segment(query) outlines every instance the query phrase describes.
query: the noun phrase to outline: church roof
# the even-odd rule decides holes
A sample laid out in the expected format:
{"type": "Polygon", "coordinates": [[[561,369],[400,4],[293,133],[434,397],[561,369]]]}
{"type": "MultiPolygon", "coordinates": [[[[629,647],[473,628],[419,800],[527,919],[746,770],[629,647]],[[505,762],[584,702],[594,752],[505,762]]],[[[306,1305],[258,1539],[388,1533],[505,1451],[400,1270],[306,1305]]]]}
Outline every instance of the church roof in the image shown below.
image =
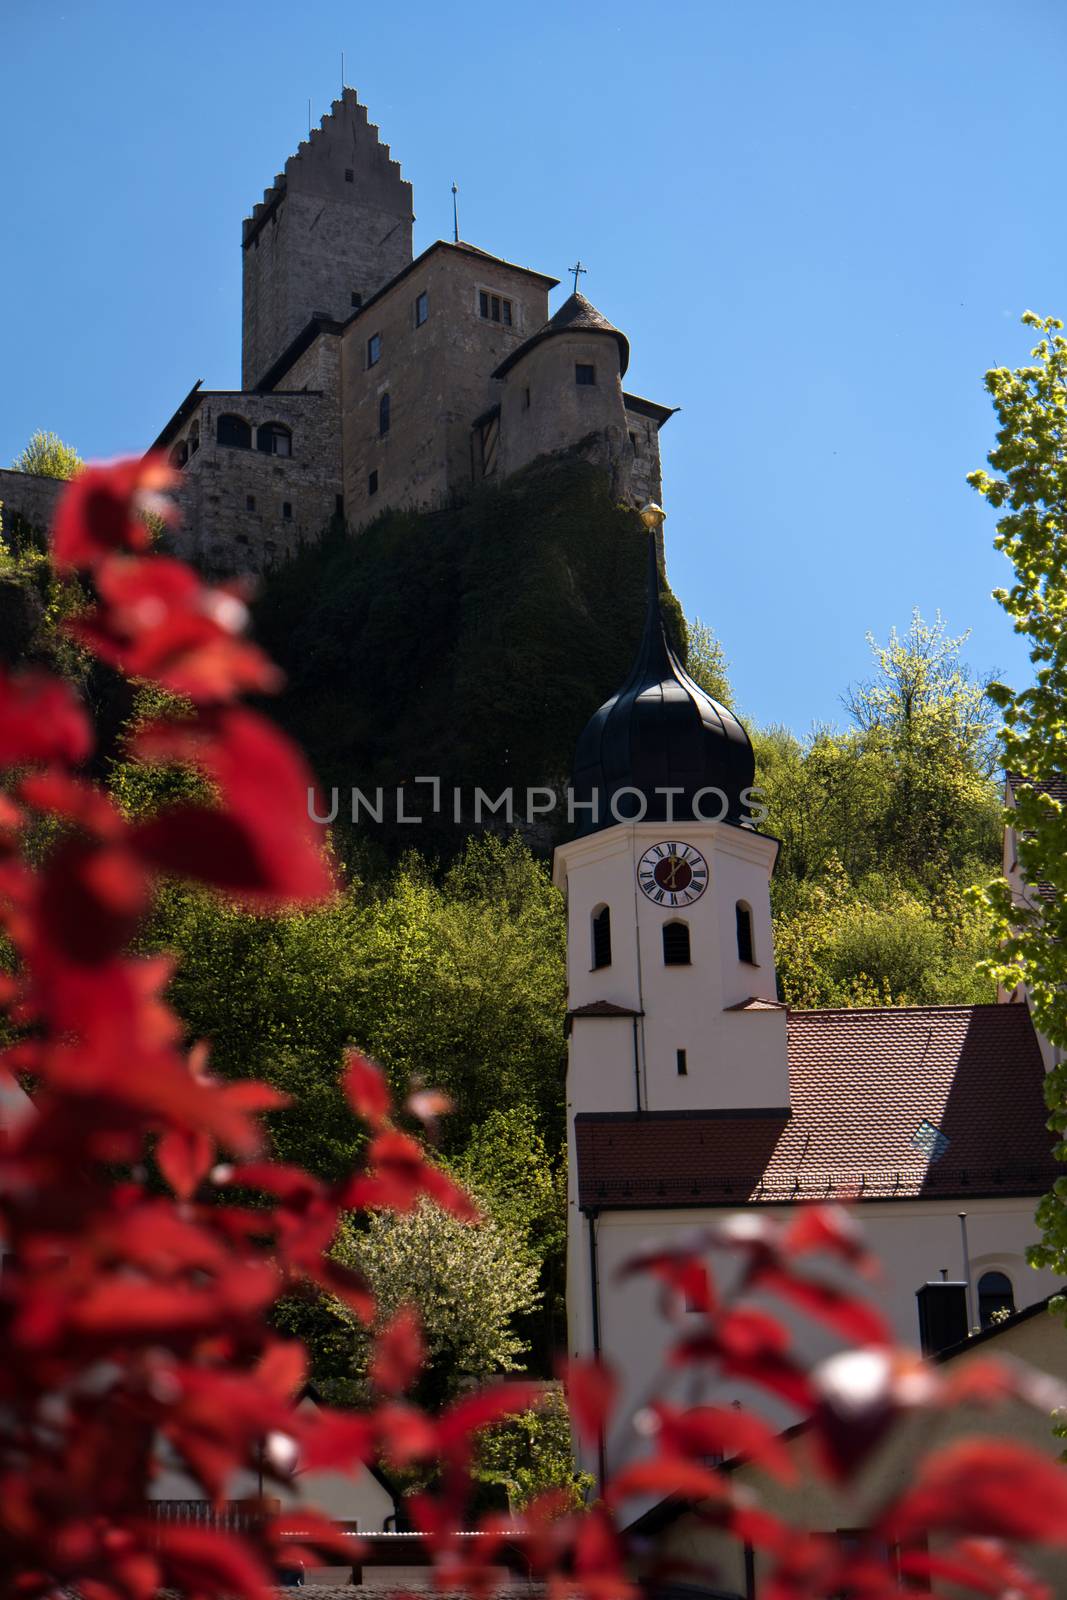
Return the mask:
{"type": "Polygon", "coordinates": [[[529,338],[512,350],[491,376],[501,379],[530,351],[545,340],[561,334],[576,333],[606,335],[614,338],[618,344],[620,357],[620,376],[625,375],[629,362],[629,343],[625,335],[619,330],[582,295],[576,292],[569,297],[543,326],[529,338]]]}
{"type": "Polygon", "coordinates": [[[646,800],[645,818],[657,821],[714,820],[721,810],[726,821],[740,822],[745,810],[744,793],[754,782],[754,755],[745,729],[729,709],[715,701],[689,675],[666,640],[660,608],[658,560],[654,538],[648,538],[648,603],[644,632],[633,667],[625,683],[592,717],[578,739],[574,760],[573,787],[579,806],[598,795],[597,818],[582,810],[582,833],[594,832],[620,821],[610,810],[614,796],[620,812],[635,810],[634,791],[646,800]]]}
{"type": "Polygon", "coordinates": [[[1046,1192],[1064,1169],[1051,1158],[1054,1138],[1046,1129],[1043,1064],[1028,1008],[1019,1004],[793,1012],[788,1017],[790,1107],[722,1112],[579,1114],[576,1119],[579,1199],[582,1208],[629,1209],[734,1206],[745,1203],[824,1199],[846,1201],[1034,1195],[1046,1192]]]}

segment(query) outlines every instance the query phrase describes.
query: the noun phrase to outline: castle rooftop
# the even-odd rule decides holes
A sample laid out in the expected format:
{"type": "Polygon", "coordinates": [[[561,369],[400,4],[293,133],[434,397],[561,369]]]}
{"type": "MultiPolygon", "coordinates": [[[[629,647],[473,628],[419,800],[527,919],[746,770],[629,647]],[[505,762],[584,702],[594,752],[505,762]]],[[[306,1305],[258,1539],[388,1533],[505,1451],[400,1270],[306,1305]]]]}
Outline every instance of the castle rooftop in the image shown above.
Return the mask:
{"type": "Polygon", "coordinates": [[[543,341],[555,336],[568,333],[601,334],[613,337],[619,346],[620,360],[620,377],[625,375],[629,361],[629,343],[625,335],[619,330],[580,293],[575,292],[538,331],[509,354],[493,373],[493,378],[502,379],[522,358],[543,341]]]}

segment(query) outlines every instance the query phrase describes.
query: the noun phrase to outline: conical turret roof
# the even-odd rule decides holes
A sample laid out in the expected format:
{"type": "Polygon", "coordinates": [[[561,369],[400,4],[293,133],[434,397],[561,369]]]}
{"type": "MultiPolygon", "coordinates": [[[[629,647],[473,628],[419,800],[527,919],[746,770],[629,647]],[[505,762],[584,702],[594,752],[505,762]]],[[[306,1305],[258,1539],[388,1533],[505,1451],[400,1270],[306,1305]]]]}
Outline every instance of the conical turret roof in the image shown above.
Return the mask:
{"type": "Polygon", "coordinates": [[[568,333],[601,334],[614,338],[618,345],[620,358],[620,376],[625,375],[629,360],[629,343],[625,335],[619,330],[589,301],[581,293],[574,292],[539,330],[510,353],[493,373],[493,378],[503,378],[522,358],[543,341],[554,336],[568,333]]]}
{"type": "Polygon", "coordinates": [[[579,834],[588,834],[631,818],[639,821],[640,797],[645,801],[644,821],[724,820],[738,825],[748,812],[741,793],[754,783],[755,758],[746,730],[732,712],[712,698],[690,677],[666,639],[660,607],[658,561],[654,536],[649,538],[648,614],[635,663],[624,685],[595,713],[580,736],[575,753],[573,788],[578,802],[598,797],[597,819],[579,810],[579,834]],[[700,791],[720,789],[726,801],[700,791]],[[611,801],[617,796],[618,818],[611,811],[611,801]]]}

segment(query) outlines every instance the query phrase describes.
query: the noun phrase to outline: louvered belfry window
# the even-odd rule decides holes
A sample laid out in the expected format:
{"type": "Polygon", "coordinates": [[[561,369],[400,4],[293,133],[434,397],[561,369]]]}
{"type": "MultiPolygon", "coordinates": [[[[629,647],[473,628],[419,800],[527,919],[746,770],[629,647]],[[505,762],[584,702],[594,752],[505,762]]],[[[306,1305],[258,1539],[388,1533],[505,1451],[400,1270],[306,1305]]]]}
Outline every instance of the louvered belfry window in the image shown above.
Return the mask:
{"type": "Polygon", "coordinates": [[[593,961],[594,969],[610,966],[612,960],[610,909],[605,905],[592,917],[593,961]]]}
{"type": "Polygon", "coordinates": [[[662,933],[664,965],[688,965],[691,961],[689,925],[681,921],[669,921],[663,925],[662,933]]]}

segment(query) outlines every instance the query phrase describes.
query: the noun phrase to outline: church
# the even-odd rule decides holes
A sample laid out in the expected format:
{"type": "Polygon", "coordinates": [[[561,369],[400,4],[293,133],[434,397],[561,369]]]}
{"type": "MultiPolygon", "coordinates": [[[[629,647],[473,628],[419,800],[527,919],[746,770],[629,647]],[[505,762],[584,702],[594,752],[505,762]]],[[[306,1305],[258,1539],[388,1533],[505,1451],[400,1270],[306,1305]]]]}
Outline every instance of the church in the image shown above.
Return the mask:
{"type": "MultiPolygon", "coordinates": [[[[747,820],[746,802],[755,778],[752,748],[741,722],[690,679],[668,642],[661,618],[656,540],[650,532],[648,617],[629,678],[589,720],[574,755],[574,789],[587,806],[577,836],[555,850],[554,874],[568,901],[568,1333],[570,1357],[599,1356],[617,1370],[622,1396],[614,1431],[582,1464],[602,1481],[636,1450],[633,1416],[663,1385],[663,1357],[675,1329],[665,1321],[647,1276],[620,1277],[620,1267],[648,1241],[677,1242],[737,1209],[838,1201],[853,1209],[883,1270],[870,1292],[900,1344],[936,1355],[1045,1301],[1060,1285],[1053,1274],[1028,1267],[1036,1201],[1059,1176],[1043,1095],[1046,1060],[1023,993],[997,1004],[790,1012],[778,997],[769,893],[778,843],[747,820]]],[[[805,1324],[803,1342],[810,1359],[830,1351],[805,1324]]],[[[734,1263],[712,1256],[716,1278],[728,1286],[734,1263]]],[[[766,1405],[734,1382],[728,1399],[766,1405]]],[[[653,529],[663,515],[649,505],[645,519],[653,529]]]]}

